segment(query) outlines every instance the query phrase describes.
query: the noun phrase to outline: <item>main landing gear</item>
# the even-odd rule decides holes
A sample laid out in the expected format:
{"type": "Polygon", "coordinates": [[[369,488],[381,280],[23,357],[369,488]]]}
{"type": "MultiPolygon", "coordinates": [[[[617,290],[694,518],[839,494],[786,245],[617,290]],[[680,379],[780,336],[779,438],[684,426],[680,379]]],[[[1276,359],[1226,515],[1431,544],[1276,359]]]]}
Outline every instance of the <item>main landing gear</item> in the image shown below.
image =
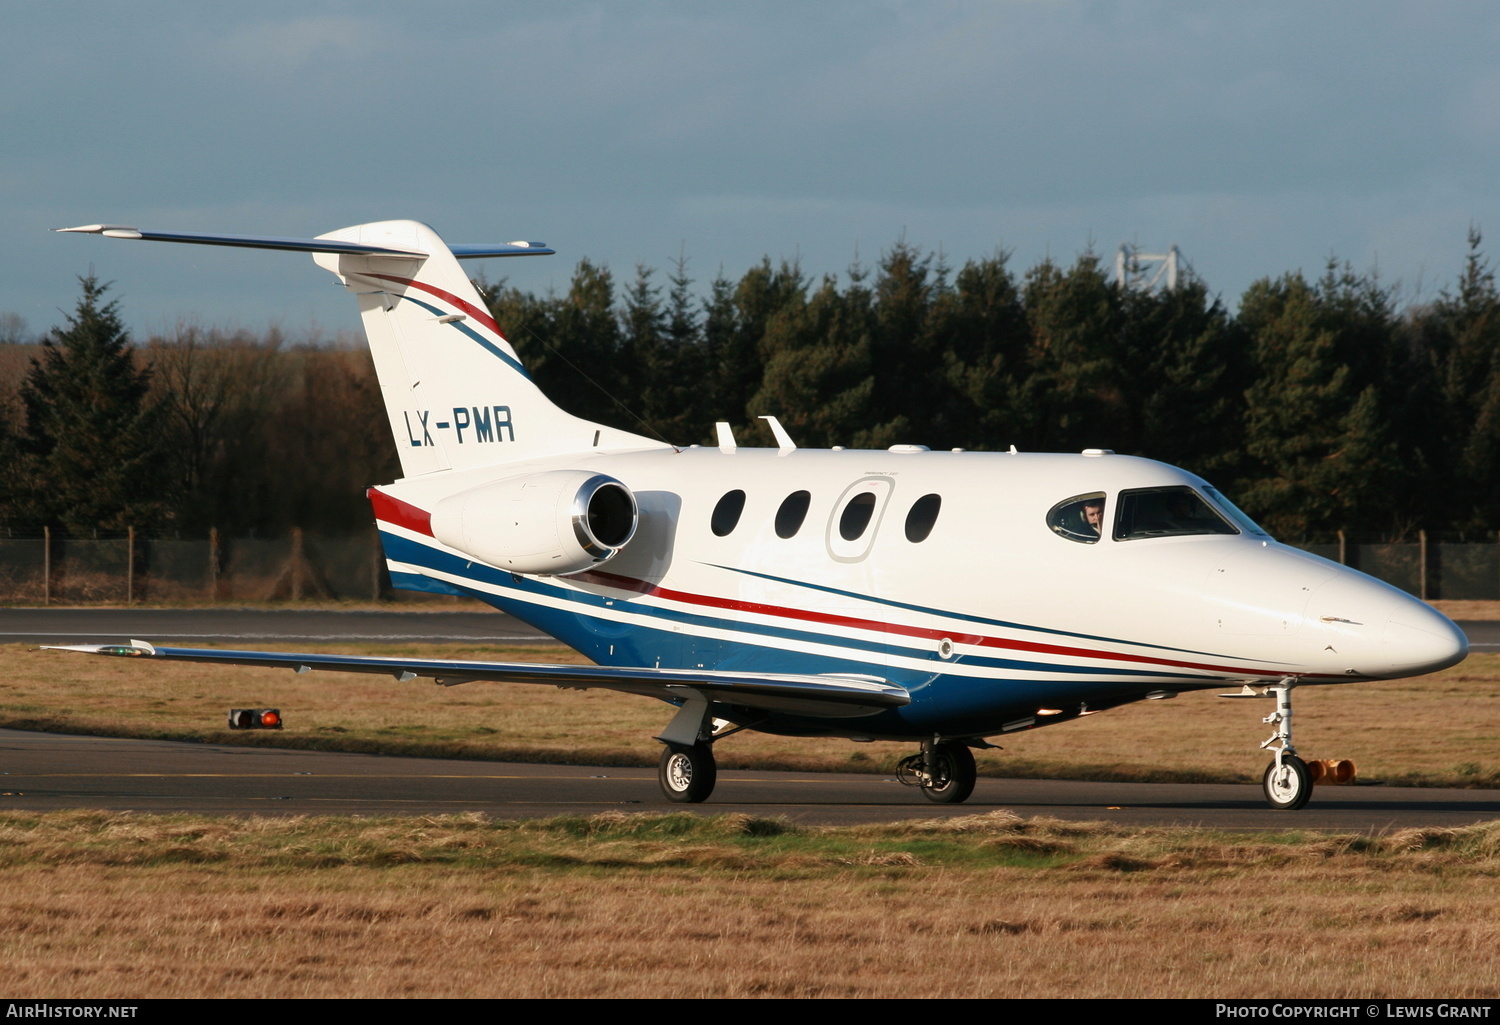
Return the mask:
{"type": "Polygon", "coordinates": [[[708,799],[716,786],[717,768],[712,746],[715,741],[746,727],[718,723],[726,727],[715,732],[716,721],[710,716],[708,700],[695,695],[684,700],[670,724],[656,737],[665,745],[659,763],[658,779],[662,793],[670,801],[680,803],[700,803],[708,799]]]}
{"type": "Polygon", "coordinates": [[[946,741],[935,739],[923,742],[921,752],[903,759],[897,764],[897,778],[903,784],[921,788],[925,797],[936,803],[961,803],[971,796],[977,780],[977,769],[972,751],[965,743],[958,741],[946,741]]]}
{"type": "Polygon", "coordinates": [[[682,803],[701,803],[711,795],[716,783],[717,769],[711,745],[705,741],[688,745],[668,743],[663,750],[659,763],[659,781],[662,792],[670,801],[682,803]]]}

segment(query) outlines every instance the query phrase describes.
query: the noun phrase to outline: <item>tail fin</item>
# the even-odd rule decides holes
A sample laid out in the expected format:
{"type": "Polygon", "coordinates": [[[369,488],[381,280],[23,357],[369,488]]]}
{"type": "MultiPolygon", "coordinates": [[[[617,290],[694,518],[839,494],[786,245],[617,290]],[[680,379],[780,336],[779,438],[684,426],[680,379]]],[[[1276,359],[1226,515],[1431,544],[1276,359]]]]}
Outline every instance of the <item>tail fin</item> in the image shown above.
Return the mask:
{"type": "Polygon", "coordinates": [[[596,449],[661,447],[663,443],[574,417],[553,404],[530,378],[451,251],[430,227],[413,221],[392,221],[353,226],[319,238],[385,249],[379,253],[316,253],[316,262],[336,275],[357,298],[404,473],[407,477],[450,469],[461,469],[596,449]],[[410,256],[389,250],[417,251],[410,256]]]}
{"type": "Polygon", "coordinates": [[[356,295],[405,477],[579,452],[666,447],[664,443],[575,417],[553,404],[532,381],[459,264],[458,257],[545,255],[553,251],[537,243],[447,246],[430,227],[415,221],[398,220],[352,226],[314,239],[150,231],[119,225],[96,224],[56,230],[119,238],[308,252],[356,295]]]}

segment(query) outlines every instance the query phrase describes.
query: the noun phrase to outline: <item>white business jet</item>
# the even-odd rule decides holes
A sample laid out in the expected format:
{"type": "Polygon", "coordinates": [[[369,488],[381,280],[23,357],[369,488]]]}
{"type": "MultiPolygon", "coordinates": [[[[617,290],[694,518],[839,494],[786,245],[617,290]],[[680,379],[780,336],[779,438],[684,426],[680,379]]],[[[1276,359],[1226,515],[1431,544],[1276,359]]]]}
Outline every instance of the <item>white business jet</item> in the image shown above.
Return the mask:
{"type": "Polygon", "coordinates": [[[404,476],[369,492],[395,587],[476,597],[552,634],[598,663],[592,667],[159,647],[146,641],[69,648],[104,655],[429,677],[446,686],[488,680],[614,690],[662,699],[677,708],[661,733],[660,787],[670,801],[703,802],[715,787],[714,745],[740,731],[919,743],[898,774],[934,802],[963,802],[976,784],[973,749],[990,747],[989,739],[1183,691],[1239,685],[1241,695],[1274,697],[1264,789],[1270,805],[1293,810],[1307,802],[1314,780],[1291,742],[1293,687],[1408,677],[1440,670],[1465,658],[1466,636],[1444,616],[1387,583],[1278,543],[1201,478],[1166,464],[1095,449],[1078,454],[935,452],[914,444],[876,451],[802,450],[774,418],[766,417],[777,448],[742,448],[723,422],[715,446],[675,446],[568,415],[536,388],[457,259],[552,254],[540,243],[448,246],[425,224],[393,220],[351,227],[312,239],[157,232],[104,224],[61,229],[127,239],[305,251],[357,296],[404,476]]]}

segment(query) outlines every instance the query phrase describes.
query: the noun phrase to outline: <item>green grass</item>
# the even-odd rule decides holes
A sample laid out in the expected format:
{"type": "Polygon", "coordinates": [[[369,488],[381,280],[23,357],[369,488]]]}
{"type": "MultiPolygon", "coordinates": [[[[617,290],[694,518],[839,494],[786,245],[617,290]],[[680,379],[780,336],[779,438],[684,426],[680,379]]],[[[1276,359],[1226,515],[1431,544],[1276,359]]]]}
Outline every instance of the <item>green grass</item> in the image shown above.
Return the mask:
{"type": "Polygon", "coordinates": [[[1009,868],[1049,871],[1081,866],[1120,871],[1268,866],[1336,860],[1435,871],[1495,874],[1500,868],[1500,821],[1456,828],[1409,829],[1378,836],[1295,831],[1236,833],[1189,829],[1128,829],[1105,824],[1022,818],[1005,810],[954,818],[842,827],[801,826],[784,819],[743,815],[605,813],[534,820],[493,819],[480,815],[363,818],[328,816],[225,819],[194,815],[155,815],[123,812],[75,811],[48,813],[0,813],[0,868],[7,870],[65,865],[153,867],[190,865],[293,871],[339,867],[376,867],[418,864],[480,871],[523,867],[587,871],[640,870],[660,873],[692,867],[705,871],[826,873],[1009,868]]]}

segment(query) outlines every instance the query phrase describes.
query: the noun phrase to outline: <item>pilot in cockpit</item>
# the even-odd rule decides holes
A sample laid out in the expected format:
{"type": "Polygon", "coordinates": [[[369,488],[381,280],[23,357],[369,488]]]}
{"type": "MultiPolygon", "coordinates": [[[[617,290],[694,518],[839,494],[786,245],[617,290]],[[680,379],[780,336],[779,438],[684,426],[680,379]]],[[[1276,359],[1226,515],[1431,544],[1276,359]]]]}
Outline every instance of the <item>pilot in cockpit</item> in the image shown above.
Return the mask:
{"type": "Polygon", "coordinates": [[[1086,526],[1097,536],[1102,536],[1103,528],[1104,498],[1086,500],[1083,505],[1083,513],[1086,526]]]}

